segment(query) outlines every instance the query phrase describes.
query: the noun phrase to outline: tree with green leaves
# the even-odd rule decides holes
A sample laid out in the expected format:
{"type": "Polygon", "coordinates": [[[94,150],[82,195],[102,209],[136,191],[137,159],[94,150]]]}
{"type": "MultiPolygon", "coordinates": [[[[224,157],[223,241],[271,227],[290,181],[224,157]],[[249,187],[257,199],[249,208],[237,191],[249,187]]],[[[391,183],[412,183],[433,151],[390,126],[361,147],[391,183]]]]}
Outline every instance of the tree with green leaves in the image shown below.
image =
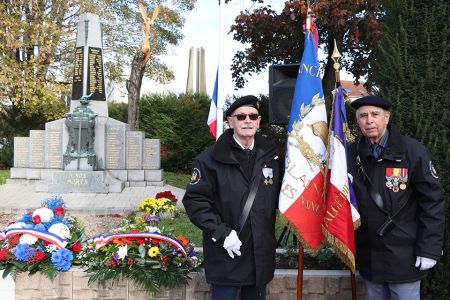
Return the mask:
{"type": "Polygon", "coordinates": [[[160,60],[161,55],[166,54],[169,45],[177,45],[182,38],[181,30],[184,24],[183,14],[193,9],[197,0],[157,0],[137,1],[117,0],[104,0],[104,6],[99,13],[105,33],[105,48],[110,51],[105,51],[106,70],[110,80],[118,82],[124,82],[128,92],[128,101],[129,105],[128,120],[131,130],[139,130],[139,100],[143,77],[147,77],[161,83],[166,83],[174,78],[173,71],[169,69],[167,65],[160,60]],[[130,70],[128,75],[124,75],[130,70]]]}
{"type": "MultiPolygon", "coordinates": [[[[182,37],[181,31],[184,21],[182,14],[193,9],[196,0],[134,1],[120,0],[82,1],[64,0],[46,1],[0,1],[0,117],[14,121],[36,116],[35,120],[42,120],[39,124],[35,122],[27,123],[28,129],[42,129],[46,122],[63,117],[67,109],[64,101],[69,98],[73,73],[76,26],[81,14],[88,12],[98,14],[102,23],[103,35],[105,74],[110,81],[125,82],[135,102],[138,101],[142,80],[134,80],[146,76],[159,82],[169,82],[174,76],[172,71],[160,60],[160,56],[166,53],[168,45],[176,45],[182,37]],[[141,45],[144,35],[142,16],[139,7],[141,2],[146,11],[151,12],[158,2],[161,6],[159,16],[154,22],[151,33],[146,38],[151,46],[152,55],[145,64],[138,64],[133,68],[133,60],[145,57],[145,53],[141,51],[141,45]]],[[[12,148],[12,139],[1,139],[0,153],[6,148],[12,148]]],[[[14,128],[19,127],[14,125],[4,131],[14,135],[14,128]]]]}
{"type": "MultiPolygon", "coordinates": [[[[237,88],[243,87],[246,81],[245,75],[260,72],[272,64],[282,64],[299,63],[304,46],[303,27],[307,12],[307,1],[290,0],[285,2],[285,7],[279,14],[268,5],[257,8],[252,11],[245,11],[235,18],[235,23],[231,28],[235,40],[249,44],[246,49],[235,54],[232,65],[232,76],[237,88]]],[[[334,89],[335,77],[331,56],[335,39],[338,44],[339,51],[343,54],[342,65],[354,75],[356,80],[370,72],[369,63],[372,59],[371,49],[379,40],[381,33],[379,29],[379,19],[381,12],[380,1],[376,0],[371,1],[365,0],[360,1],[348,0],[319,0],[315,1],[309,1],[312,12],[316,17],[316,23],[320,36],[320,47],[326,55],[324,74],[322,80],[327,103],[331,104],[331,90],[334,89]]],[[[260,4],[266,2],[261,0],[251,0],[260,4]]]]}
{"type": "MultiPolygon", "coordinates": [[[[450,74],[449,70],[450,59],[450,2],[443,0],[426,1],[422,0],[382,0],[386,12],[381,21],[383,25],[383,34],[379,46],[372,51],[376,59],[368,79],[368,83],[375,88],[376,92],[389,99],[393,102],[393,112],[390,120],[399,127],[403,133],[414,137],[427,146],[431,153],[443,187],[446,189],[445,196],[447,204],[447,220],[450,216],[449,202],[450,198],[450,173],[449,169],[450,161],[450,74]]],[[[448,280],[450,273],[450,241],[449,237],[450,227],[447,222],[447,235],[444,247],[444,255],[439,264],[433,270],[424,282],[422,290],[423,299],[450,298],[450,284],[448,280]]]]}

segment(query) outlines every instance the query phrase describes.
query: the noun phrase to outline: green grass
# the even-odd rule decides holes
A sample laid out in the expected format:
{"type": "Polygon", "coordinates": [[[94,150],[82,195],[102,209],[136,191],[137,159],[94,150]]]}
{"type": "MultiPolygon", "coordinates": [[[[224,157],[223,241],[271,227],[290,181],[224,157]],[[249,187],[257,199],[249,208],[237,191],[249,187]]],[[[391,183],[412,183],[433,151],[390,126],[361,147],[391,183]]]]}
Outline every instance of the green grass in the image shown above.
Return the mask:
{"type": "MultiPolygon", "coordinates": [[[[165,219],[161,220],[160,225],[161,226],[177,235],[183,235],[190,240],[192,244],[196,247],[202,247],[202,234],[201,230],[191,223],[187,216],[185,212],[180,212],[177,217],[169,219],[165,219]]],[[[276,226],[276,238],[278,239],[284,229],[284,225],[280,217],[277,217],[276,226]]],[[[286,246],[292,246],[292,232],[289,236],[288,242],[286,246]]],[[[280,246],[281,248],[284,246],[280,246]]]]}
{"type": "Polygon", "coordinates": [[[10,171],[8,170],[0,170],[0,185],[4,184],[7,181],[5,180],[10,178],[10,171]]]}
{"type": "Polygon", "coordinates": [[[169,230],[176,235],[182,235],[189,239],[192,244],[196,247],[202,247],[202,231],[190,222],[186,214],[187,213],[180,212],[177,217],[169,219],[163,219],[159,224],[160,226],[166,228],[164,229],[169,230]]]}
{"type": "MultiPolygon", "coordinates": [[[[189,239],[196,247],[202,247],[202,234],[201,230],[192,224],[185,213],[180,213],[178,217],[172,219],[166,220],[161,220],[161,225],[166,227],[168,229],[173,230],[174,233],[178,234],[183,235],[189,239]]],[[[164,177],[167,181],[167,184],[180,188],[185,189],[190,179],[190,174],[186,174],[170,172],[164,172],[164,177]]],[[[277,216],[276,227],[276,238],[278,239],[282,232],[284,228],[284,224],[280,217],[278,212],[277,216]]],[[[290,247],[292,244],[292,233],[291,233],[287,242],[290,247]]]]}
{"type": "Polygon", "coordinates": [[[185,189],[190,180],[191,175],[189,174],[188,174],[169,172],[164,171],[163,178],[167,180],[167,184],[170,185],[180,188],[185,189]]]}

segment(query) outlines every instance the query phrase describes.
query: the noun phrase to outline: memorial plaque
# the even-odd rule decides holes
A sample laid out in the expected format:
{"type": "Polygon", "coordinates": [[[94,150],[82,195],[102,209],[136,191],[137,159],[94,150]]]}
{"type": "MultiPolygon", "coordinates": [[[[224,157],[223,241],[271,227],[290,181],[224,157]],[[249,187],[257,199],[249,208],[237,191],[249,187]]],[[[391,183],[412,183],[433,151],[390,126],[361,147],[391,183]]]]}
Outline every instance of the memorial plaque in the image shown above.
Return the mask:
{"type": "Polygon", "coordinates": [[[93,94],[91,98],[93,100],[106,100],[105,91],[104,77],[103,73],[102,48],[88,47],[88,61],[87,84],[87,90],[86,94],[93,94]]]}
{"type": "Polygon", "coordinates": [[[30,151],[29,155],[30,163],[30,167],[33,168],[45,168],[45,131],[43,130],[30,130],[30,151]]]}
{"type": "Polygon", "coordinates": [[[74,72],[73,76],[72,93],[72,99],[75,100],[81,99],[83,95],[83,70],[84,48],[84,46],[76,47],[74,62],[74,72]]]}
{"type": "Polygon", "coordinates": [[[160,169],[160,140],[158,139],[145,139],[144,142],[144,146],[143,165],[143,169],[160,169]]]}
{"type": "Polygon", "coordinates": [[[105,162],[105,169],[125,169],[125,141],[126,127],[122,125],[113,125],[107,124],[106,127],[105,149],[106,153],[105,162]]]}
{"type": "Polygon", "coordinates": [[[45,139],[46,148],[45,151],[45,162],[46,168],[61,169],[63,168],[63,161],[62,138],[63,140],[62,131],[62,126],[63,124],[59,122],[58,124],[52,125],[49,123],[46,124],[45,139]]]}
{"type": "Polygon", "coordinates": [[[143,149],[144,133],[140,131],[128,131],[126,134],[126,169],[142,169],[142,155],[143,149]]]}
{"type": "Polygon", "coordinates": [[[91,172],[77,171],[57,171],[52,174],[52,183],[49,184],[49,191],[56,192],[85,192],[100,193],[104,193],[108,192],[108,187],[105,181],[105,176],[104,172],[95,171],[91,172]]]}
{"type": "Polygon", "coordinates": [[[19,168],[25,168],[29,167],[29,138],[27,137],[14,137],[14,167],[19,168]]]}

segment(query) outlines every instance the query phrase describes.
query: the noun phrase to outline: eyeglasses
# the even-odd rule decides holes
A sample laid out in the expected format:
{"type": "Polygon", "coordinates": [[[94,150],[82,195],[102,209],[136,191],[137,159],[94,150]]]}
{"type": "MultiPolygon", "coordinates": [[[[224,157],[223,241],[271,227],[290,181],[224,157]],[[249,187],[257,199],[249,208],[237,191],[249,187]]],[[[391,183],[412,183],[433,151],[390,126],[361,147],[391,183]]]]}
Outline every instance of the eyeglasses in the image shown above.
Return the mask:
{"type": "Polygon", "coordinates": [[[238,114],[231,116],[233,117],[237,117],[235,118],[239,121],[243,121],[246,120],[247,116],[251,119],[250,120],[254,121],[258,119],[259,118],[259,114],[253,113],[255,114],[238,114]]]}

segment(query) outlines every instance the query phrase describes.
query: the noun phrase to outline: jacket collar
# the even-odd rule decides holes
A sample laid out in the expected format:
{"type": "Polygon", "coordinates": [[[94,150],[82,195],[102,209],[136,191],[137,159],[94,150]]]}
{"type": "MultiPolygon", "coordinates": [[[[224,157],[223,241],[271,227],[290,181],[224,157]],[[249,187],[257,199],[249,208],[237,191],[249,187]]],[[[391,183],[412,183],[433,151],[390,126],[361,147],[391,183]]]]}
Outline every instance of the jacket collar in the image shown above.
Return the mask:
{"type": "MultiPolygon", "coordinates": [[[[214,159],[220,162],[227,164],[237,164],[238,162],[231,150],[231,146],[234,142],[233,137],[233,133],[234,133],[233,129],[227,129],[219,138],[215,144],[212,155],[214,159]]],[[[255,147],[257,150],[257,156],[260,152],[265,153],[271,151],[275,151],[275,147],[266,139],[259,133],[256,133],[255,138],[255,147]]]]}
{"type": "MultiPolygon", "coordinates": [[[[389,136],[387,147],[384,150],[381,159],[400,161],[404,159],[405,155],[405,151],[404,147],[401,142],[402,141],[400,132],[394,127],[388,124],[389,136]]],[[[358,142],[358,153],[362,160],[366,161],[371,154],[364,137],[361,137],[358,142]]]]}

